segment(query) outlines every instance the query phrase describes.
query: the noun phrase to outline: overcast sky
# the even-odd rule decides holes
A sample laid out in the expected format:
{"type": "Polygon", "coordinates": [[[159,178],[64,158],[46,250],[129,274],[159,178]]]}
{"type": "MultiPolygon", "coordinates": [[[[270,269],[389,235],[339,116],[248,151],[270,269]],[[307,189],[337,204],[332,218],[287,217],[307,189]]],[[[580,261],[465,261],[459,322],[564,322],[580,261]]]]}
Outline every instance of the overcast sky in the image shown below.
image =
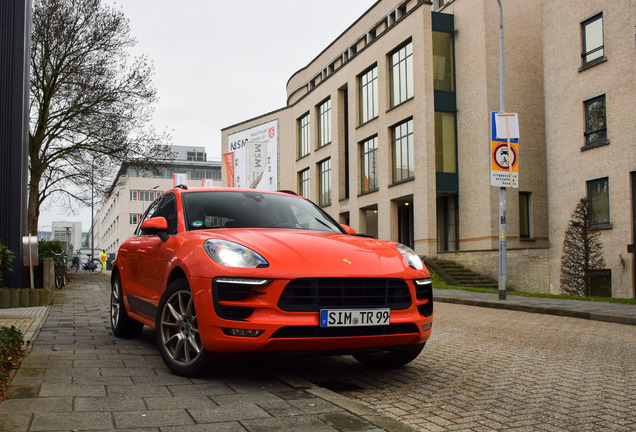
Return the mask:
{"type": "MultiPolygon", "coordinates": [[[[138,41],[133,55],[145,54],[155,67],[154,83],[159,95],[154,124],[157,129],[170,131],[175,145],[205,145],[209,159],[221,158],[221,129],[250,118],[284,107],[286,102],[286,84],[291,75],[308,64],[312,60],[351,24],[374,4],[376,0],[323,0],[316,2],[301,0],[180,0],[102,0],[122,10],[130,21],[131,33],[138,41]]],[[[52,221],[82,221],[85,232],[90,225],[90,209],[85,209],[76,215],[70,215],[46,202],[41,210],[39,230],[49,231],[52,221]]]]}

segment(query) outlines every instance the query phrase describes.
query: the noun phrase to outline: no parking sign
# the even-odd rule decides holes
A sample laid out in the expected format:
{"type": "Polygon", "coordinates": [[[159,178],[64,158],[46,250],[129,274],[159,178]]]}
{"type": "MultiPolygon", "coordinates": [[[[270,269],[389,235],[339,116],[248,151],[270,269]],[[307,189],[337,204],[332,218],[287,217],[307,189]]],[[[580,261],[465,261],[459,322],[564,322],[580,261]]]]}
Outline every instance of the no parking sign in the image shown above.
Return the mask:
{"type": "Polygon", "coordinates": [[[518,147],[519,135],[518,114],[514,113],[503,113],[491,112],[491,186],[502,187],[518,187],[518,147]]]}

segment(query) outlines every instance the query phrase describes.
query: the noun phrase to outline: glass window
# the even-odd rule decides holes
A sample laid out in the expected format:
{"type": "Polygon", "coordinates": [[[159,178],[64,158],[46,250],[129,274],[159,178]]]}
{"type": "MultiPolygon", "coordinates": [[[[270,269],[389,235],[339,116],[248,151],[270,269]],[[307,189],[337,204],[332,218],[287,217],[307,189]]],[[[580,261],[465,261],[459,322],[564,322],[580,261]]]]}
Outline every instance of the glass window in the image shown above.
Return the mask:
{"type": "Polygon", "coordinates": [[[324,206],[331,204],[331,162],[329,158],[319,164],[319,205],[324,206]]]}
{"type": "Polygon", "coordinates": [[[205,227],[200,223],[188,225],[188,229],[257,227],[267,227],[287,229],[296,228],[341,233],[341,228],[330,216],[309,200],[290,194],[229,190],[225,191],[193,191],[182,194],[185,215],[192,214],[201,206],[205,213],[205,227]],[[213,222],[207,227],[207,221],[213,222]]]}
{"type": "Polygon", "coordinates": [[[130,215],[129,213],[129,223],[132,225],[136,225],[138,224],[140,219],[140,215],[135,213],[131,213],[130,215]]]}
{"type": "Polygon", "coordinates": [[[392,107],[396,106],[413,97],[414,92],[413,81],[413,57],[412,42],[409,42],[391,55],[391,81],[392,103],[392,107]]]}
{"type": "Polygon", "coordinates": [[[609,190],[608,177],[589,181],[587,183],[587,189],[589,205],[589,222],[591,226],[600,225],[607,225],[610,223],[609,200],[609,190]]]}
{"type": "Polygon", "coordinates": [[[377,117],[379,112],[378,101],[378,72],[377,65],[367,72],[361,75],[359,79],[360,89],[360,122],[363,124],[377,117]]]}
{"type": "Polygon", "coordinates": [[[298,120],[298,131],[299,159],[309,154],[310,150],[310,118],[308,113],[298,120]]]}
{"type": "Polygon", "coordinates": [[[168,234],[177,234],[177,217],[176,200],[174,194],[169,194],[164,196],[161,202],[157,211],[153,217],[158,217],[160,216],[165,218],[168,224],[168,234]]]}
{"type": "Polygon", "coordinates": [[[393,145],[392,151],[393,161],[393,182],[396,182],[412,178],[414,177],[414,153],[413,130],[413,121],[411,119],[394,127],[392,131],[393,145]]]}
{"type": "Polygon", "coordinates": [[[378,189],[377,168],[377,160],[378,140],[377,136],[362,143],[360,148],[361,154],[361,191],[366,192],[376,190],[378,189]]]}
{"type": "Polygon", "coordinates": [[[454,113],[440,112],[435,112],[435,148],[436,172],[443,173],[457,173],[456,140],[456,122],[454,113]]]}
{"type": "Polygon", "coordinates": [[[581,23],[582,31],[583,53],[582,51],[583,66],[591,64],[604,58],[604,47],[603,24],[603,16],[602,13],[581,23]]]}
{"type": "Polygon", "coordinates": [[[591,145],[607,141],[606,114],[606,106],[605,95],[588,100],[584,102],[585,108],[585,115],[586,129],[585,133],[586,141],[586,145],[591,145]]]}
{"type": "Polygon", "coordinates": [[[298,191],[300,195],[310,200],[310,172],[309,167],[298,174],[298,191]]]}
{"type": "Polygon", "coordinates": [[[321,147],[331,143],[331,101],[330,99],[319,105],[318,110],[318,131],[319,135],[318,140],[318,146],[321,147]]]}
{"type": "Polygon", "coordinates": [[[453,48],[453,36],[451,33],[439,32],[433,32],[433,46],[434,90],[439,90],[443,91],[454,92],[454,71],[453,48]]]}
{"type": "Polygon", "coordinates": [[[530,192],[519,192],[519,218],[520,234],[520,238],[530,238],[530,192]]]}
{"type": "Polygon", "coordinates": [[[137,190],[130,190],[130,200],[133,201],[139,201],[139,191],[137,190]]]}

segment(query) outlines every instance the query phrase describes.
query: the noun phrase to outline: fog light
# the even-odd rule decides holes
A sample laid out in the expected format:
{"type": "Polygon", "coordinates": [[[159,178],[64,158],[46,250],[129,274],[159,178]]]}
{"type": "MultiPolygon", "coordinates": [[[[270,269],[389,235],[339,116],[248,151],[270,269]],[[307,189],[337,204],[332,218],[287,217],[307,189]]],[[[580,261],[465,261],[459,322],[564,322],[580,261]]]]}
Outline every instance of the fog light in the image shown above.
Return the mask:
{"type": "Polygon", "coordinates": [[[256,337],[260,336],[263,332],[263,330],[245,329],[230,329],[224,328],[223,331],[226,335],[242,337],[256,337]]]}
{"type": "Polygon", "coordinates": [[[432,325],[432,323],[427,323],[429,324],[425,324],[422,326],[422,330],[424,331],[427,331],[431,329],[432,325]]]}

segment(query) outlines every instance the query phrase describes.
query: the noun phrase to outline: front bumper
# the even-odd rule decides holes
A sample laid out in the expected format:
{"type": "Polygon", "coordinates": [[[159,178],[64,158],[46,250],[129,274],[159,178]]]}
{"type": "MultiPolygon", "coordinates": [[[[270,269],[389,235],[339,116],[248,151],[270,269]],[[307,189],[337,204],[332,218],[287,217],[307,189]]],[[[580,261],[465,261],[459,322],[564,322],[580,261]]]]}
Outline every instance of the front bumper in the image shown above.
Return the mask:
{"type": "MultiPolygon", "coordinates": [[[[252,280],[230,293],[219,289],[217,281],[207,278],[193,278],[190,282],[195,301],[200,338],[204,349],[212,353],[281,352],[343,353],[377,349],[393,346],[418,344],[426,342],[430,336],[433,317],[432,288],[419,286],[413,281],[405,281],[410,299],[407,304],[403,297],[393,301],[391,309],[390,325],[383,326],[323,328],[319,326],[319,309],[325,307],[319,304],[299,307],[281,306],[279,301],[284,290],[290,281],[281,279],[268,280],[265,284],[252,280]]],[[[355,305],[355,299],[344,308],[374,308],[367,303],[355,305]]]]}

